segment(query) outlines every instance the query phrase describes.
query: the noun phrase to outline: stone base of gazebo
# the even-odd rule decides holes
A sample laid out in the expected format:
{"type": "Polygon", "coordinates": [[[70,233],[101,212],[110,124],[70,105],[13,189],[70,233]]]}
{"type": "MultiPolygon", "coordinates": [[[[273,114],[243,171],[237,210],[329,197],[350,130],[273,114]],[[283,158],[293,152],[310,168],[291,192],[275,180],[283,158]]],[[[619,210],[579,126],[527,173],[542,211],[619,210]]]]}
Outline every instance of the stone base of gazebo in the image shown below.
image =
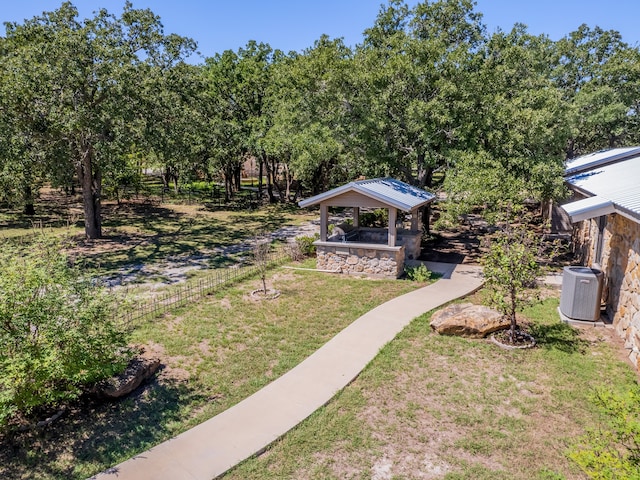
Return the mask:
{"type": "Polygon", "coordinates": [[[396,246],[392,247],[385,245],[377,244],[338,242],[327,242],[317,241],[313,243],[317,249],[317,269],[328,270],[348,274],[360,274],[388,278],[399,278],[404,272],[405,246],[396,246]]]}

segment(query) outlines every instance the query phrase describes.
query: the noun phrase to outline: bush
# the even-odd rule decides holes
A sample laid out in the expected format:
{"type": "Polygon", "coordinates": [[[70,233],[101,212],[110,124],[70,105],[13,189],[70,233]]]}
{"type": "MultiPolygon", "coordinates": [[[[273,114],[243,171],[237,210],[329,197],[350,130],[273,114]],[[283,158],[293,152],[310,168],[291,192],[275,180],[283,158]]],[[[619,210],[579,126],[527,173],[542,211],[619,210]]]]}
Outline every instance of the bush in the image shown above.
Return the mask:
{"type": "Polygon", "coordinates": [[[377,209],[371,212],[364,212],[360,214],[359,219],[359,225],[362,227],[380,228],[384,228],[388,227],[388,209],[377,209]]]}
{"type": "Polygon", "coordinates": [[[624,478],[629,479],[640,479],[640,387],[636,387],[625,394],[618,394],[605,390],[599,390],[594,397],[594,401],[604,415],[606,422],[600,428],[594,429],[582,438],[579,446],[574,446],[569,455],[590,478],[599,480],[624,478]]]}
{"type": "Polygon", "coordinates": [[[430,280],[432,276],[432,272],[428,270],[428,269],[423,263],[418,266],[413,267],[411,266],[405,266],[404,270],[408,278],[413,281],[420,282],[426,282],[430,280]]]}
{"type": "Polygon", "coordinates": [[[317,233],[313,236],[302,236],[296,238],[296,244],[298,245],[299,251],[303,256],[308,257],[314,256],[316,253],[316,246],[312,244],[321,237],[317,233]]]}
{"type": "Polygon", "coordinates": [[[5,428],[13,416],[28,414],[37,407],[52,406],[76,398],[84,387],[123,370],[128,360],[126,327],[113,319],[115,300],[113,296],[87,279],[83,278],[77,270],[70,267],[58,244],[41,238],[27,249],[4,244],[0,252],[0,331],[0,428],[5,428]]]}

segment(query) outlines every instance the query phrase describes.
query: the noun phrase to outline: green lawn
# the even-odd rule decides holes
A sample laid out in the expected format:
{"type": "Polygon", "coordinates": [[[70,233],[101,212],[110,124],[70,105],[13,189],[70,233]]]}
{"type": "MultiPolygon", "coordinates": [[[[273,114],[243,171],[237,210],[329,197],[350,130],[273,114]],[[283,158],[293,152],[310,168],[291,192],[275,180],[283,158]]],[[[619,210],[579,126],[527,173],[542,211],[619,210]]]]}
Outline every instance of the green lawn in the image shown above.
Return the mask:
{"type": "Polygon", "coordinates": [[[100,275],[124,273],[141,265],[153,265],[172,259],[184,259],[205,255],[209,257],[210,267],[216,267],[224,258],[215,254],[214,249],[231,245],[254,238],[258,233],[274,231],[282,227],[298,225],[316,218],[317,214],[283,205],[267,206],[253,210],[239,210],[235,211],[212,209],[202,204],[160,203],[157,199],[153,201],[125,201],[120,204],[110,201],[103,203],[103,239],[85,241],[82,220],[82,211],[77,197],[70,197],[48,190],[36,207],[37,214],[33,217],[26,217],[18,210],[0,210],[0,240],[22,237],[27,241],[29,236],[35,232],[43,231],[70,238],[67,245],[72,256],[82,265],[100,275]]]}
{"type": "Polygon", "coordinates": [[[247,280],[158,319],[142,324],[135,330],[133,341],[160,355],[164,366],[156,381],[122,402],[78,404],[52,427],[41,433],[22,433],[12,441],[5,439],[0,445],[0,478],[84,478],[120,462],[203,421],[237,403],[296,365],[359,316],[383,302],[421,286],[410,281],[368,280],[280,268],[269,272],[269,284],[281,291],[279,299],[258,302],[248,295],[258,287],[259,279],[247,280]]]}
{"type": "Polygon", "coordinates": [[[532,321],[531,328],[540,342],[536,349],[525,351],[505,351],[486,341],[440,336],[430,331],[428,314],[418,318],[390,343],[354,382],[337,395],[331,402],[277,442],[264,453],[241,464],[226,475],[224,479],[271,479],[294,478],[320,479],[421,478],[468,479],[571,479],[584,478],[566,456],[568,447],[587,427],[598,424],[598,414],[590,399],[595,387],[605,385],[615,389],[627,389],[635,383],[636,377],[630,366],[621,360],[620,351],[607,339],[610,332],[591,328],[580,333],[557,320],[557,299],[552,298],[525,313],[532,321]]]}
{"type": "MultiPolygon", "coordinates": [[[[598,414],[590,399],[595,388],[604,385],[623,391],[635,383],[635,374],[622,357],[608,330],[592,328],[578,331],[558,322],[555,298],[525,312],[540,343],[536,349],[516,352],[501,350],[486,341],[437,336],[430,331],[428,314],[417,319],[377,356],[361,375],[328,404],[258,457],[245,462],[227,474],[226,479],[328,478],[565,479],[583,478],[565,455],[574,438],[598,423],[598,414]]],[[[255,279],[244,281],[134,329],[133,340],[161,358],[164,366],[156,380],[123,401],[105,404],[87,398],[75,405],[56,424],[40,432],[25,432],[0,440],[0,478],[84,478],[124,460],[232,406],[300,362],[356,318],[381,303],[419,286],[410,282],[356,279],[280,268],[270,272],[270,284],[283,292],[277,300],[259,302],[248,295],[260,283],[255,279]]],[[[146,203],[106,204],[103,240],[83,241],[72,202],[61,202],[41,221],[48,227],[73,236],[67,247],[78,261],[104,274],[138,263],[153,265],[175,257],[205,254],[215,248],[252,238],[257,232],[300,223],[316,216],[271,206],[252,212],[214,211],[195,205],[146,203]]],[[[0,212],[0,235],[17,238],[32,231],[31,224],[16,212],[0,212]]],[[[482,293],[472,298],[480,302],[482,293]]]]}

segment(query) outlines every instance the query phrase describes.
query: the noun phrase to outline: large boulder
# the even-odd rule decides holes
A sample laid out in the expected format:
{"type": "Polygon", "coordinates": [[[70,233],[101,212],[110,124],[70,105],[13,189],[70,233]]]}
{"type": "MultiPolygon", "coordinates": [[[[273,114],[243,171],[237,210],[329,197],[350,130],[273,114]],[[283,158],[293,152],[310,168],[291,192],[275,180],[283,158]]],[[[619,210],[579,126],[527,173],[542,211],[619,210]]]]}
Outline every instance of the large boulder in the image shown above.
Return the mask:
{"type": "Polygon", "coordinates": [[[127,395],[136,389],[144,382],[150,379],[160,367],[160,359],[152,357],[139,356],[132,359],[129,363],[125,371],[119,375],[102,381],[95,385],[92,392],[99,398],[106,399],[116,399],[127,395]]]}
{"type": "Polygon", "coordinates": [[[510,326],[509,320],[504,318],[502,314],[488,307],[469,303],[452,304],[436,312],[432,315],[430,324],[433,329],[440,334],[447,335],[461,336],[473,338],[482,338],[495,331],[507,328],[510,326]]]}

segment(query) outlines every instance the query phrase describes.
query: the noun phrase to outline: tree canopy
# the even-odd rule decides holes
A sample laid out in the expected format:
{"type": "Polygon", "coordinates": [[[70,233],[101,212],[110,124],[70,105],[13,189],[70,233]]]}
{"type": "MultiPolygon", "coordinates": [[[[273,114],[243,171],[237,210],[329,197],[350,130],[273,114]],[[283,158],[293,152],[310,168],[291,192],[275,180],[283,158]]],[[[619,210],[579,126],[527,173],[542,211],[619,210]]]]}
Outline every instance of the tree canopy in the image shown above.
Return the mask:
{"type": "Polygon", "coordinates": [[[45,13],[22,24],[8,23],[3,41],[3,78],[7,80],[7,87],[16,96],[10,103],[11,122],[15,136],[7,156],[12,165],[20,164],[33,175],[40,173],[29,168],[42,155],[51,163],[47,171],[53,181],[68,178],[75,173],[82,188],[86,236],[90,238],[101,237],[101,198],[103,177],[121,169],[133,140],[144,133],[142,126],[145,88],[139,88],[154,69],[169,70],[187,53],[196,47],[192,41],[175,35],[164,36],[159,18],[149,10],[135,10],[131,3],[126,3],[121,16],[117,17],[103,8],[92,18],[79,21],[77,8],[65,1],[58,10],[45,13]]]}
{"type": "Polygon", "coordinates": [[[549,201],[562,195],[562,160],[605,147],[615,147],[638,141],[638,108],[640,100],[640,50],[624,42],[619,32],[583,25],[558,41],[530,34],[525,25],[515,24],[512,30],[488,34],[471,0],[423,1],[411,7],[401,0],[388,0],[360,43],[352,47],[324,35],[305,51],[285,53],[255,40],[205,59],[202,65],[188,65],[183,60],[197,48],[193,40],[164,32],[159,18],[149,9],[136,9],[128,2],[119,17],[103,9],[84,21],[70,2],[21,24],[9,23],[0,42],[0,201],[19,203],[32,214],[34,199],[43,183],[57,187],[78,184],[82,190],[86,236],[93,238],[101,236],[101,197],[138,180],[145,166],[161,170],[166,184],[176,189],[193,180],[214,180],[224,184],[227,198],[240,189],[243,165],[250,158],[258,168],[258,196],[266,189],[270,202],[291,201],[303,188],[314,194],[355,178],[391,175],[418,186],[445,190],[450,219],[481,205],[489,211],[499,209],[502,202],[549,201]]]}

